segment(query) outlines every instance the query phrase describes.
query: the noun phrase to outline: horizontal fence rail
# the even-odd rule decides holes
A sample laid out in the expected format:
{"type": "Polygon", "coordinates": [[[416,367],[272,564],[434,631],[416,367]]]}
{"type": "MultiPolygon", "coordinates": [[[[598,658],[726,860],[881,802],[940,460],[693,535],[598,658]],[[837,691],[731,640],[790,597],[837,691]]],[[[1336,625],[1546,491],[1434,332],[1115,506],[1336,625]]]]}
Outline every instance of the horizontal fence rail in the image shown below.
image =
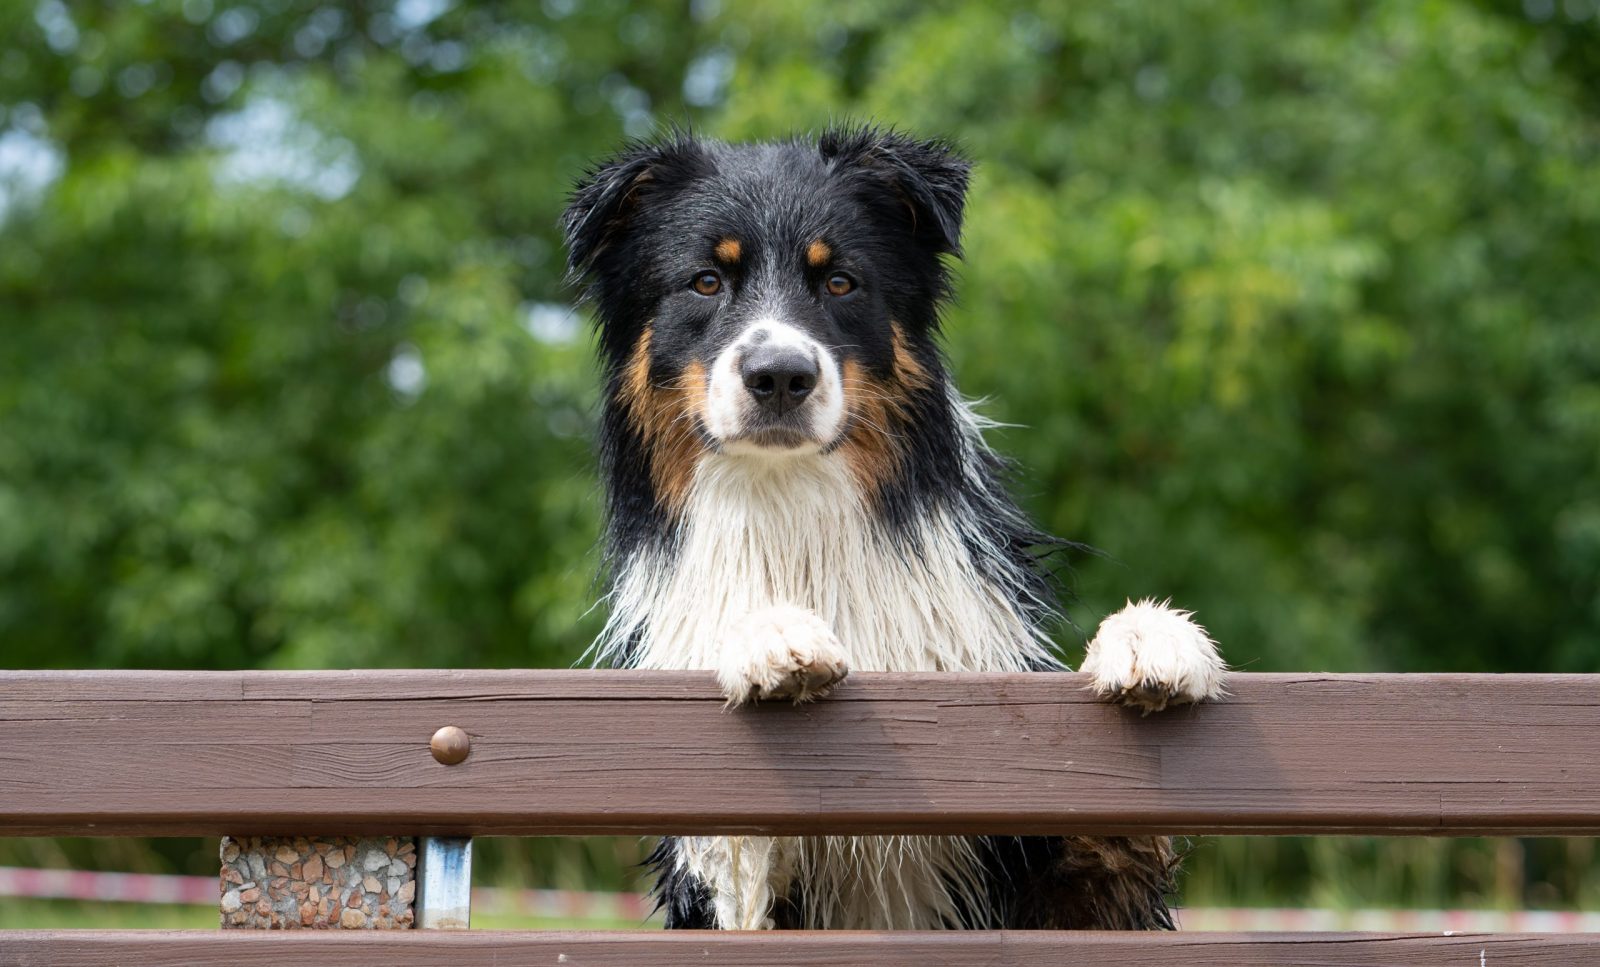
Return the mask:
{"type": "Polygon", "coordinates": [[[1063,964],[1111,963],[1133,967],[1196,967],[1404,965],[1408,967],[1573,967],[1595,963],[1600,941],[1598,935],[1209,934],[1022,932],[857,933],[539,933],[398,931],[377,933],[305,932],[190,933],[74,931],[0,934],[0,963],[22,967],[159,967],[180,963],[190,967],[274,967],[286,963],[399,967],[473,967],[512,964],[559,964],[567,967],[743,967],[753,964],[907,967],[1053,967],[1063,964]]]}
{"type": "Polygon", "coordinates": [[[0,835],[494,834],[779,833],[1210,833],[1593,834],[1600,830],[1600,676],[1342,675],[1239,674],[1222,702],[1143,716],[1093,700],[1082,675],[855,674],[830,698],[800,708],[779,704],[726,711],[708,673],[570,671],[353,671],[276,673],[0,672],[0,835]]]}

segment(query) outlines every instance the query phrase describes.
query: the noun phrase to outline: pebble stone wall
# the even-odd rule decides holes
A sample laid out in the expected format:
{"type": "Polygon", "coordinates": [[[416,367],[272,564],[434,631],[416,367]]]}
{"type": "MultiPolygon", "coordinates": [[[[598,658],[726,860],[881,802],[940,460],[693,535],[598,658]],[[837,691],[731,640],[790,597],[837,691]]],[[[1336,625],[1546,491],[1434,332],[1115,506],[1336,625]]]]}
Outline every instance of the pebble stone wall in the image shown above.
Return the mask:
{"type": "Polygon", "coordinates": [[[414,914],[416,846],[411,838],[305,837],[225,837],[221,845],[221,927],[239,929],[387,929],[412,927],[414,914]]]}

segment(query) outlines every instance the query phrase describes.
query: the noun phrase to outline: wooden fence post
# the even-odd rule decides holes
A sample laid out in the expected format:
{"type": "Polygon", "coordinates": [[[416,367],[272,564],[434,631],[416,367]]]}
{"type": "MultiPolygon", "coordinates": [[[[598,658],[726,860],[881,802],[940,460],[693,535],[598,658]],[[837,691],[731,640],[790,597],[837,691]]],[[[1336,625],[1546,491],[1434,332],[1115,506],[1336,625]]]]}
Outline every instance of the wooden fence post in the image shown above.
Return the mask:
{"type": "Polygon", "coordinates": [[[222,928],[290,929],[303,928],[384,929],[406,928],[413,925],[417,859],[416,844],[412,838],[380,837],[262,837],[225,837],[221,843],[220,919],[222,928]]]}

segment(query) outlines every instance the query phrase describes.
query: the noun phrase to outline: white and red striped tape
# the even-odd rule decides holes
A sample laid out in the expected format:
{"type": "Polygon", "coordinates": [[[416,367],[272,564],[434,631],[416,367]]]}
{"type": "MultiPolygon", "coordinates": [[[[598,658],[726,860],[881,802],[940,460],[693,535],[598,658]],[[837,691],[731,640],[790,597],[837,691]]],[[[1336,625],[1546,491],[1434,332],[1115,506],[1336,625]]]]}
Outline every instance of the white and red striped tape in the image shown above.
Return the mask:
{"type": "MultiPolygon", "coordinates": [[[[1461,910],[1454,911],[1289,909],[1279,908],[1185,908],[1179,911],[1180,926],[1189,930],[1270,931],[1527,932],[1600,932],[1600,913],[1580,912],[1461,910]]],[[[94,872],[0,867],[0,897],[53,898],[98,901],[215,905],[219,897],[219,880],[209,877],[94,872]]],[[[650,914],[654,904],[639,894],[548,890],[475,889],[473,893],[474,908],[490,913],[576,921],[615,920],[643,922],[650,914]]]]}
{"type": "Polygon", "coordinates": [[[71,870],[0,867],[0,896],[155,903],[162,904],[212,904],[218,901],[220,892],[218,878],[206,877],[75,871],[71,870]]]}

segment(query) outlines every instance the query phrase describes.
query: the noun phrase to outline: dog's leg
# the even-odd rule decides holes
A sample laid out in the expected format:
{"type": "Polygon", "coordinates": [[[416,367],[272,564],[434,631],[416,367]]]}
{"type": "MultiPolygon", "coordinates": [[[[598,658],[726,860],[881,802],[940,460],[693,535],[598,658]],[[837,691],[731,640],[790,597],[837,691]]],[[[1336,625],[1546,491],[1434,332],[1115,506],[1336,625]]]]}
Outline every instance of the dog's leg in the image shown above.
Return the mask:
{"type": "Polygon", "coordinates": [[[1080,670],[1093,676],[1093,688],[1099,695],[1148,712],[1161,710],[1169,705],[1196,702],[1221,696],[1226,666],[1204,628],[1192,620],[1191,614],[1150,600],[1132,603],[1103,621],[1089,647],[1080,670]]]}
{"type": "Polygon", "coordinates": [[[699,880],[709,895],[715,928],[727,930],[765,930],[774,928],[773,908],[775,898],[785,891],[792,876],[792,863],[784,854],[783,841],[772,837],[741,836],[737,837],[686,837],[677,841],[677,860],[682,871],[699,880]]]}
{"type": "Polygon", "coordinates": [[[798,704],[823,696],[848,674],[848,658],[829,626],[810,610],[781,605],[750,613],[722,642],[717,677],[730,707],[764,699],[791,699],[798,704]]]}
{"type": "MultiPolygon", "coordinates": [[[[848,659],[829,626],[808,609],[780,605],[750,613],[720,643],[717,678],[730,707],[767,699],[787,699],[799,703],[823,696],[848,674],[848,659]]],[[[774,899],[786,891],[794,871],[780,840],[771,837],[745,836],[737,837],[687,837],[678,841],[678,857],[682,868],[706,887],[717,929],[772,930],[774,899]]]]}

